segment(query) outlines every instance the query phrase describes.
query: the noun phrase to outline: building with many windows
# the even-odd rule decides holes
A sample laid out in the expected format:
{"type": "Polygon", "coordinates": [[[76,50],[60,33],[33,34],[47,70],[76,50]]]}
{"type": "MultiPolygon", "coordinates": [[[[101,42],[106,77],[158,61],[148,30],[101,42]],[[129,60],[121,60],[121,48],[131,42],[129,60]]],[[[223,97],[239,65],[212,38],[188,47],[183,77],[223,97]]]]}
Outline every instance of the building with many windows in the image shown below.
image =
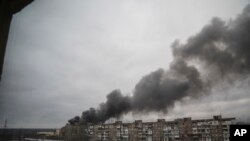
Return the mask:
{"type": "MultiPolygon", "coordinates": [[[[99,124],[95,124],[97,125],[90,124],[84,128],[84,134],[87,140],[96,141],[229,141],[229,125],[234,123],[235,118],[222,118],[222,116],[215,116],[210,119],[205,119],[193,120],[190,118],[184,118],[176,119],[172,121],[166,121],[163,119],[159,119],[155,122],[142,122],[141,120],[137,120],[132,123],[122,123],[120,120],[114,123],[104,124],[105,123],[99,124]]],[[[66,126],[72,126],[71,124],[66,126]]],[[[73,133],[72,133],[74,135],[78,135],[73,133]]]]}

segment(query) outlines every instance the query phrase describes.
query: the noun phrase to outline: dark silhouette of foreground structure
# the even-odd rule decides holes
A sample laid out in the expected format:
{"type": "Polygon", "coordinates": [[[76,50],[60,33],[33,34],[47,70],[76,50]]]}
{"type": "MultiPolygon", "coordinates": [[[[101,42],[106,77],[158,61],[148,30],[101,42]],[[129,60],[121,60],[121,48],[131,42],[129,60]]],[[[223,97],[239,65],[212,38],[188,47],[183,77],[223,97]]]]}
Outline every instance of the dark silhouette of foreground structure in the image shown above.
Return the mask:
{"type": "Polygon", "coordinates": [[[26,6],[32,2],[34,0],[0,0],[0,81],[1,79],[1,78],[3,67],[5,53],[8,37],[9,30],[13,14],[15,14],[20,11],[26,6]]]}

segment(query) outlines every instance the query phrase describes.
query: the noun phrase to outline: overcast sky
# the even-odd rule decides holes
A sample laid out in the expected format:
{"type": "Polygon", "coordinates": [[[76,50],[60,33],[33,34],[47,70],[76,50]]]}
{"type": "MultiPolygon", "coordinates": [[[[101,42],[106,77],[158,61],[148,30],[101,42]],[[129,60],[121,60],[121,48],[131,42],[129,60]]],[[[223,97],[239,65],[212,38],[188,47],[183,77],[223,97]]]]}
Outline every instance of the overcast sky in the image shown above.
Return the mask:
{"type": "MultiPolygon", "coordinates": [[[[72,117],[91,107],[96,107],[102,102],[106,100],[106,95],[114,89],[121,89],[123,93],[131,94],[136,83],[145,75],[159,68],[167,69],[172,59],[171,45],[175,39],[180,39],[183,43],[190,36],[200,31],[203,26],[209,23],[212,17],[219,17],[228,22],[239,14],[248,3],[248,0],[191,0],[187,1],[179,0],[126,0],[122,1],[112,0],[46,0],[40,1],[36,0],[14,16],[11,25],[5,58],[3,74],[0,84],[0,125],[2,126],[5,119],[8,119],[8,126],[18,128],[37,127],[62,127],[72,117]]],[[[210,117],[214,114],[222,114],[226,116],[235,116],[244,120],[250,117],[249,113],[250,101],[249,91],[250,79],[238,81],[232,86],[225,86],[214,89],[211,95],[193,100],[187,100],[181,103],[177,102],[172,111],[167,115],[159,113],[153,113],[149,115],[128,115],[123,118],[124,122],[134,119],[152,120],[158,118],[172,119],[177,117],[190,116],[197,118],[210,117]]]]}

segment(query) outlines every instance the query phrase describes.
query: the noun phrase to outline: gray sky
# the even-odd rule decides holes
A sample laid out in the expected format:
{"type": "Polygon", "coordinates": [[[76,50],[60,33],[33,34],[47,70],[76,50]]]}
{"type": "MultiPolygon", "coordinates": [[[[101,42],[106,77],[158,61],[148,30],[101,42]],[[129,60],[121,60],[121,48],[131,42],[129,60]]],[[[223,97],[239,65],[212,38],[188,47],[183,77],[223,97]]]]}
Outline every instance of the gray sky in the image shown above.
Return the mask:
{"type": "MultiPolygon", "coordinates": [[[[14,16],[11,26],[5,59],[3,75],[0,85],[0,125],[4,124],[4,119],[8,119],[8,126],[20,128],[31,127],[61,127],[72,117],[91,107],[96,107],[106,99],[106,95],[114,89],[120,89],[125,93],[130,94],[141,77],[159,68],[167,69],[172,60],[171,45],[175,39],[180,39],[183,43],[190,36],[195,34],[215,16],[227,21],[237,16],[247,4],[248,0],[192,0],[188,1],[178,0],[130,0],[118,1],[76,0],[72,1],[60,0],[44,0],[42,1],[35,1],[14,16]]],[[[126,115],[122,120],[127,121],[137,118],[148,120],[159,118],[171,119],[176,117],[191,116],[197,118],[205,117],[221,113],[226,116],[237,116],[245,120],[250,117],[248,109],[250,105],[249,87],[250,81],[246,80],[237,82],[232,86],[219,86],[213,90],[212,95],[193,100],[186,99],[182,104],[177,102],[175,107],[167,116],[160,113],[153,113],[149,115],[126,115]]]]}

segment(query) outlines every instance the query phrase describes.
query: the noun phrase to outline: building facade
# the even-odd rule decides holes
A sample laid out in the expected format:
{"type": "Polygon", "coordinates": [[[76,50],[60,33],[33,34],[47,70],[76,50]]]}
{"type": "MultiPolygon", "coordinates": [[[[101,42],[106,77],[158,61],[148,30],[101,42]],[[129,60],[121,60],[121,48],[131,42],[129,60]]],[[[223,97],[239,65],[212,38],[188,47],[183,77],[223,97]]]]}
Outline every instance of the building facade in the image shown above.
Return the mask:
{"type": "MultiPolygon", "coordinates": [[[[84,134],[89,138],[86,140],[95,141],[229,141],[229,125],[233,124],[236,118],[222,118],[222,116],[214,116],[213,118],[209,119],[192,120],[191,118],[186,118],[176,119],[172,121],[166,121],[163,119],[159,119],[155,122],[142,122],[141,120],[137,120],[132,123],[122,123],[120,120],[114,123],[106,124],[102,124],[92,125],[90,124],[84,128],[84,134]]],[[[76,136],[76,134],[73,135],[76,136]]]]}

